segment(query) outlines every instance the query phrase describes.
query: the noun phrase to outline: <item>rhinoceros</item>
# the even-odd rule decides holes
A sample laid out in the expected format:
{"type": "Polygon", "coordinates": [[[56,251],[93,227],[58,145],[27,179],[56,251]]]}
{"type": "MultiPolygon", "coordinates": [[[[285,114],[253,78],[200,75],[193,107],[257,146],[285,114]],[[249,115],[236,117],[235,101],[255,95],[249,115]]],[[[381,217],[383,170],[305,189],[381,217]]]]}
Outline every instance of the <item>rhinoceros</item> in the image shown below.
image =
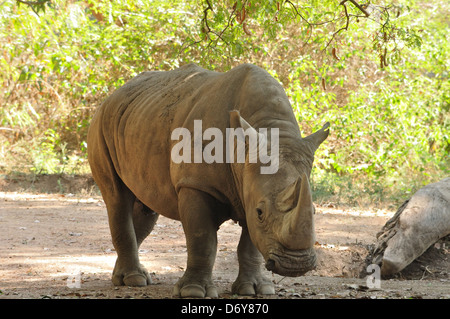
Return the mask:
{"type": "Polygon", "coordinates": [[[181,221],[186,238],[187,254],[187,269],[174,288],[174,295],[180,297],[217,297],[218,293],[212,281],[212,271],[217,249],[217,231],[223,222],[231,219],[239,223],[242,230],[237,249],[239,268],[238,276],[232,286],[232,293],[244,295],[275,293],[273,284],[262,272],[263,262],[269,271],[286,276],[300,276],[316,266],[314,220],[314,209],[309,181],[315,151],[330,133],[328,121],[321,129],[306,137],[302,137],[288,98],[279,82],[261,68],[251,64],[243,64],[223,73],[206,70],[192,63],[170,71],[148,71],[140,74],[115,91],[106,99],[93,116],[88,135],[88,157],[94,179],[100,190],[106,205],[113,244],[118,255],[112,277],[113,285],[144,286],[151,283],[149,275],[139,261],[138,248],[151,231],[159,215],[181,221]],[[222,160],[216,156],[237,148],[239,135],[232,136],[236,143],[211,151],[212,138],[229,134],[230,129],[241,130],[246,133],[241,137],[245,152],[244,161],[238,161],[234,155],[222,160]],[[263,174],[261,168],[267,168],[267,160],[250,161],[250,142],[254,137],[259,145],[270,145],[268,153],[274,161],[272,170],[263,174]],[[193,144],[202,151],[209,147],[214,160],[188,157],[190,149],[179,147],[193,144]],[[191,133],[182,144],[179,139],[186,130],[191,133]],[[260,129],[276,129],[275,134],[271,135],[260,129]],[[199,137],[194,131],[199,128],[199,120],[203,134],[199,137]]]}

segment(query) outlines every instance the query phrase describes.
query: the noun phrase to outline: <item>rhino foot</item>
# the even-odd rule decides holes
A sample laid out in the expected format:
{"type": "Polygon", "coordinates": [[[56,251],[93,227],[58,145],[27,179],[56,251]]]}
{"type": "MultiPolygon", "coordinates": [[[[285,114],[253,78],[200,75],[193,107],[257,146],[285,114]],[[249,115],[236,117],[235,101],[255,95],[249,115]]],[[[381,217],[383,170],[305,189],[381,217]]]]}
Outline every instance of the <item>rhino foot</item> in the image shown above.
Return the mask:
{"type": "Polygon", "coordinates": [[[203,298],[207,297],[214,298],[218,298],[218,294],[217,290],[213,284],[211,283],[205,285],[201,285],[196,283],[187,283],[180,279],[174,288],[173,293],[174,296],[184,298],[203,298]]]}
{"type": "Polygon", "coordinates": [[[249,279],[251,278],[246,278],[246,279],[238,277],[236,281],[232,284],[232,293],[240,295],[257,295],[255,294],[264,295],[268,295],[275,294],[274,284],[269,280],[262,276],[261,277],[257,276],[260,278],[249,279]]]}
{"type": "Polygon", "coordinates": [[[140,269],[132,271],[125,273],[114,271],[113,274],[112,281],[115,286],[121,286],[126,285],[124,286],[140,287],[150,285],[152,282],[150,275],[146,269],[142,266],[140,266],[140,269]]]}

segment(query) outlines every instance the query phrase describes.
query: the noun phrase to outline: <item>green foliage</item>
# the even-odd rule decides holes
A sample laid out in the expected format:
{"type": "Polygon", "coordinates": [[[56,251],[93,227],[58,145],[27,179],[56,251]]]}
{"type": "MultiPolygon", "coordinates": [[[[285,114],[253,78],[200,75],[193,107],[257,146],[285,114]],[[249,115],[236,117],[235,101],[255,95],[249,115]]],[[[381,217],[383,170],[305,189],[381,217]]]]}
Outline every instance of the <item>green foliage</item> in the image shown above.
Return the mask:
{"type": "Polygon", "coordinates": [[[438,0],[420,2],[409,0],[396,1],[395,5],[383,6],[375,2],[362,8],[371,14],[369,18],[349,0],[342,5],[339,1],[310,1],[306,3],[293,1],[196,1],[190,0],[162,1],[46,1],[37,15],[31,7],[12,0],[5,0],[0,6],[0,170],[39,173],[79,173],[88,171],[86,156],[86,137],[91,117],[104,98],[132,77],[147,69],[168,70],[193,61],[207,68],[222,71],[244,62],[250,62],[262,66],[281,82],[285,88],[304,136],[319,128],[326,120],[331,122],[331,136],[317,152],[312,184],[315,192],[325,198],[337,197],[353,203],[361,201],[364,196],[375,202],[395,198],[400,201],[406,197],[398,195],[413,191],[424,184],[435,181],[449,174],[449,94],[448,2],[438,0]]]}
{"type": "MultiPolygon", "coordinates": [[[[333,132],[328,147],[319,148],[318,163],[315,172],[316,186],[323,190],[331,187],[329,172],[334,172],[335,179],[347,184],[348,176],[352,176],[352,187],[346,186],[349,195],[352,188],[371,197],[375,201],[394,197],[401,200],[425,184],[439,180],[450,173],[450,111],[450,84],[448,70],[449,66],[450,48],[448,44],[448,27],[444,24],[439,12],[430,10],[430,13],[410,17],[412,23],[421,28],[421,49],[403,48],[400,58],[381,69],[364,65],[362,59],[367,60],[368,54],[361,55],[361,51],[347,50],[342,52],[345,56],[345,60],[319,66],[310,60],[294,61],[292,77],[294,81],[290,92],[299,122],[304,123],[331,121],[333,132]],[[317,79],[307,88],[301,87],[302,81],[297,79],[303,74],[317,79]],[[331,91],[321,89],[318,81],[324,78],[331,91]],[[346,71],[352,68],[351,63],[356,60],[360,66],[350,74],[346,71]],[[382,194],[381,188],[388,188],[391,194],[378,197],[373,194],[382,194]],[[340,95],[345,88],[349,88],[344,100],[340,95]]],[[[363,31],[352,33],[353,46],[362,45],[363,31]]],[[[448,6],[436,3],[431,5],[446,10],[448,6]]],[[[341,187],[334,187],[336,194],[341,187]]],[[[377,62],[375,57],[372,63],[377,62]]]]}
{"type": "Polygon", "coordinates": [[[22,0],[16,0],[17,4],[19,5],[23,4],[29,6],[29,7],[35,14],[39,15],[40,12],[45,13],[46,7],[46,5],[49,6],[51,5],[51,0],[38,0],[34,1],[22,0]]]}
{"type": "MultiPolygon", "coordinates": [[[[24,155],[26,145],[20,143],[23,139],[34,141],[28,144],[31,153],[36,154],[28,165],[32,171],[40,173],[52,173],[75,165],[66,165],[69,158],[75,158],[82,162],[86,160],[86,137],[91,117],[97,105],[114,89],[124,84],[126,80],[147,69],[171,69],[186,61],[178,58],[178,49],[181,45],[180,39],[182,35],[179,25],[188,25],[195,22],[183,11],[188,4],[181,2],[176,12],[167,1],[155,1],[149,3],[123,2],[113,5],[109,2],[92,2],[92,6],[83,2],[53,1],[46,11],[35,15],[27,5],[17,6],[16,1],[10,0],[2,3],[0,10],[0,61],[0,85],[3,89],[0,93],[0,100],[4,106],[0,111],[0,120],[4,158],[18,157],[8,152],[24,155]],[[56,139],[50,140],[50,129],[56,139]],[[59,156],[63,151],[71,156],[59,156]]],[[[23,161],[18,161],[16,169],[20,170],[23,165],[23,161]]]]}
{"type": "Polygon", "coordinates": [[[243,55],[251,56],[261,51],[268,53],[268,47],[275,48],[269,44],[277,43],[281,39],[291,39],[302,42],[306,45],[313,44],[314,48],[322,50],[330,49],[335,50],[335,46],[345,39],[346,31],[355,30],[355,25],[369,20],[372,25],[363,27],[370,29],[370,35],[373,51],[379,55],[382,66],[398,59],[404,47],[417,48],[421,46],[421,39],[417,27],[412,25],[408,18],[411,10],[408,4],[412,2],[388,4],[384,1],[373,1],[369,3],[361,4],[354,0],[334,1],[313,1],[302,2],[286,0],[276,1],[243,0],[235,1],[221,1],[205,0],[197,11],[201,10],[200,21],[195,28],[188,30],[186,41],[185,52],[189,52],[189,48],[201,47],[201,59],[210,67],[228,68],[243,55]],[[218,66],[215,57],[221,57],[225,60],[218,66]]]}

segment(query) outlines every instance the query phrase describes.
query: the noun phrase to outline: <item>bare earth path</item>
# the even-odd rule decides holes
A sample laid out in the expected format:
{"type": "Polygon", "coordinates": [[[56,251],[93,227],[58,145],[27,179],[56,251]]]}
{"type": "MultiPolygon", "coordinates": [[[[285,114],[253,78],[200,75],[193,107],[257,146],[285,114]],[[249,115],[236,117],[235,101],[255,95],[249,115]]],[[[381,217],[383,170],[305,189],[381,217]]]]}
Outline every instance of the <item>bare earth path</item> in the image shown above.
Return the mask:
{"type": "MultiPolygon", "coordinates": [[[[0,298],[172,298],[172,287],[184,271],[186,263],[186,249],[183,231],[179,222],[160,217],[154,230],[142,245],[140,253],[141,262],[153,275],[153,285],[144,288],[114,287],[110,279],[116,256],[110,238],[105,206],[100,196],[62,194],[39,194],[26,192],[2,191],[0,183],[0,298]]],[[[276,294],[270,298],[315,298],[450,298],[450,291],[448,242],[436,244],[420,264],[414,266],[415,273],[381,281],[380,288],[368,288],[365,277],[360,278],[361,273],[367,276],[365,260],[369,245],[375,243],[375,235],[395,211],[339,209],[317,206],[316,221],[318,261],[318,268],[302,277],[288,278],[268,273],[276,284],[276,294]],[[431,256],[438,257],[439,261],[430,260],[431,256]]],[[[236,247],[241,227],[231,222],[225,222],[219,230],[218,254],[214,271],[214,276],[221,298],[237,298],[230,293],[232,283],[237,275],[236,247]]]]}

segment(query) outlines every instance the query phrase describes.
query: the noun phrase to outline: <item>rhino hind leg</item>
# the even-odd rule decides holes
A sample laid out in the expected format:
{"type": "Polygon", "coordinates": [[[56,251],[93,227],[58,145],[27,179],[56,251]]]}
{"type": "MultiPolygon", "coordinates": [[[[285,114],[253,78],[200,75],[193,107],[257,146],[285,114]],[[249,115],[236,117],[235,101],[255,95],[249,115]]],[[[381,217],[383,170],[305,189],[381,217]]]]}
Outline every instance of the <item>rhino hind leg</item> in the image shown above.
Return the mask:
{"type": "MultiPolygon", "coordinates": [[[[151,283],[151,277],[143,266],[139,263],[138,249],[139,245],[137,239],[137,235],[135,231],[134,215],[135,195],[120,181],[118,181],[116,187],[108,189],[113,189],[118,191],[110,193],[103,188],[102,194],[107,208],[110,229],[113,244],[118,256],[116,262],[113,272],[112,279],[113,284],[117,286],[123,285],[132,286],[145,286],[151,283]]],[[[141,233],[142,242],[143,238],[142,231],[141,233]]]]}
{"type": "Polygon", "coordinates": [[[270,279],[269,279],[262,274],[261,267],[263,260],[262,256],[252,242],[249,235],[247,228],[243,226],[238,248],[239,274],[232,286],[232,293],[240,295],[254,295],[258,294],[263,295],[268,295],[275,294],[274,286],[270,279]]]}
{"type": "Polygon", "coordinates": [[[157,215],[150,218],[144,223],[144,227],[134,226],[141,222],[140,212],[147,213],[147,209],[143,205],[136,201],[136,197],[121,179],[114,166],[110,151],[101,130],[101,126],[99,122],[100,117],[94,117],[92,121],[88,137],[88,157],[91,168],[92,175],[102,194],[107,210],[112,242],[118,256],[115,265],[112,276],[113,285],[145,286],[151,283],[150,277],[147,271],[140,265],[138,253],[138,248],[140,244],[150,231],[156,221],[157,215]]]}
{"type": "MultiPolygon", "coordinates": [[[[96,158],[94,156],[102,153],[97,153],[91,152],[90,162],[96,164],[101,163],[102,165],[91,165],[93,177],[101,191],[107,210],[112,242],[118,256],[115,265],[112,276],[112,283],[117,286],[123,285],[132,286],[145,286],[151,283],[150,275],[139,262],[138,249],[140,243],[149,232],[145,232],[137,227],[135,232],[135,224],[134,220],[138,210],[134,213],[136,207],[135,202],[136,198],[133,193],[129,190],[116,173],[111,161],[105,161],[104,158],[96,158]],[[139,245],[137,236],[139,236],[139,245]]],[[[147,224],[152,224],[148,221],[147,224]]]]}
{"type": "MultiPolygon", "coordinates": [[[[138,249],[146,237],[150,234],[154,227],[159,216],[159,214],[155,212],[145,205],[138,199],[136,198],[133,205],[133,225],[138,249]]],[[[113,282],[117,282],[117,285],[138,286],[144,286],[152,283],[150,274],[144,266],[140,263],[139,269],[123,276],[120,275],[113,277],[113,282]]]]}
{"type": "Polygon", "coordinates": [[[138,247],[139,248],[144,239],[150,234],[154,227],[158,219],[159,214],[155,212],[145,205],[138,199],[136,197],[133,207],[133,222],[136,239],[138,247]]]}

